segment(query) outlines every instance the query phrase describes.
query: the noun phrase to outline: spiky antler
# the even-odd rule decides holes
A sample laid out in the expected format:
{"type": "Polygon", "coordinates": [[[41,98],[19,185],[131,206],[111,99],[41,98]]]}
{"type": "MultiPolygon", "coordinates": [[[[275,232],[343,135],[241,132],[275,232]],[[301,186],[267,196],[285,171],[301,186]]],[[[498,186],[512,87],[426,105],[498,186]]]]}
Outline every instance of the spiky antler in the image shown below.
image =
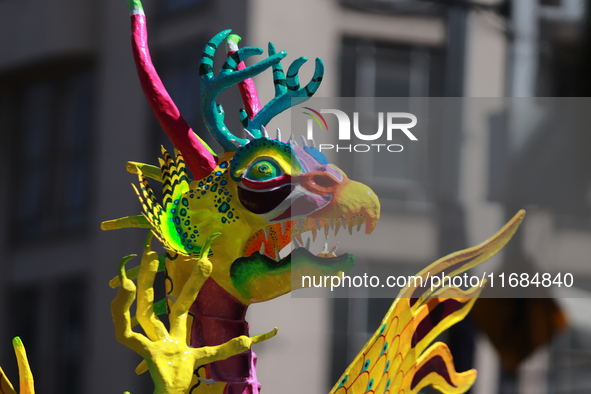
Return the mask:
{"type": "MultiPolygon", "coordinates": [[[[290,107],[297,105],[309,99],[316,91],[320,85],[324,72],[324,66],[321,58],[316,58],[314,75],[309,83],[304,88],[300,87],[298,74],[301,67],[308,59],[303,56],[295,60],[288,69],[287,78],[285,76],[280,61],[273,66],[273,74],[275,89],[275,97],[260,110],[251,121],[247,116],[245,111],[241,111],[241,119],[246,129],[256,137],[260,137],[261,129],[268,124],[271,119],[290,107]]],[[[276,55],[276,50],[273,44],[269,42],[268,51],[270,56],[276,55]]]]}
{"type": "Polygon", "coordinates": [[[261,48],[247,47],[240,49],[228,57],[217,78],[212,75],[213,55],[218,47],[229,34],[231,30],[226,30],[215,37],[208,43],[203,54],[200,67],[200,74],[202,86],[201,107],[205,122],[209,130],[226,151],[233,151],[247,143],[249,140],[237,137],[228,130],[224,123],[224,112],[221,105],[217,105],[215,99],[220,92],[233,85],[255,75],[272,65],[275,88],[275,97],[251,118],[243,108],[240,113],[240,118],[249,137],[259,138],[265,135],[264,127],[268,124],[271,119],[283,111],[308,99],[316,92],[322,80],[324,72],[324,65],[320,59],[316,58],[314,74],[311,81],[303,88],[299,84],[298,71],[307,60],[305,56],[295,60],[290,66],[286,77],[280,62],[286,55],[285,51],[277,53],[273,44],[269,42],[268,53],[268,58],[252,66],[237,70],[239,64],[246,57],[262,53],[261,48]]]}
{"type": "Polygon", "coordinates": [[[199,71],[201,83],[201,109],[206,126],[220,145],[227,151],[234,151],[240,146],[245,144],[249,141],[233,135],[224,124],[224,112],[222,106],[216,103],[217,96],[224,90],[246,79],[254,76],[277,63],[288,54],[284,51],[273,54],[260,62],[240,70],[236,70],[239,63],[246,58],[255,55],[259,55],[263,53],[262,49],[254,47],[243,47],[227,58],[216,78],[213,73],[213,56],[216,50],[232,30],[226,30],[213,37],[206,46],[202,56],[199,71]]]}

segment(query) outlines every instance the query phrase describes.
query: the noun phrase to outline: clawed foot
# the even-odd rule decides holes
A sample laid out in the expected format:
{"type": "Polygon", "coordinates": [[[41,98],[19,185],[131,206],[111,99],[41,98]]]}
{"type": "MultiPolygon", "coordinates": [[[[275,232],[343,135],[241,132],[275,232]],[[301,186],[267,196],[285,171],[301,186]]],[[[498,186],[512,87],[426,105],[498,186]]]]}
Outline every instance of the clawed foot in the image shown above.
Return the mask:
{"type": "Polygon", "coordinates": [[[194,370],[198,366],[226,359],[249,349],[252,345],[276,336],[277,328],[270,332],[252,337],[242,336],[233,339],[219,346],[192,348],[186,344],[187,317],[188,311],[204,283],[212,272],[212,265],[207,256],[213,242],[220,234],[213,235],[206,241],[198,261],[180,295],[171,308],[169,317],[170,323],[169,331],[154,313],[153,304],[154,299],[153,284],[158,267],[158,255],[152,251],[148,242],[144,251],[137,280],[137,320],[145,332],[145,336],[131,330],[130,307],[136,296],[136,287],[132,280],[126,278],[125,265],[133,256],[126,257],[119,263],[119,278],[121,283],[118,293],[111,306],[117,340],[130,348],[143,357],[152,376],[156,388],[155,393],[182,394],[189,388],[194,370]]]}

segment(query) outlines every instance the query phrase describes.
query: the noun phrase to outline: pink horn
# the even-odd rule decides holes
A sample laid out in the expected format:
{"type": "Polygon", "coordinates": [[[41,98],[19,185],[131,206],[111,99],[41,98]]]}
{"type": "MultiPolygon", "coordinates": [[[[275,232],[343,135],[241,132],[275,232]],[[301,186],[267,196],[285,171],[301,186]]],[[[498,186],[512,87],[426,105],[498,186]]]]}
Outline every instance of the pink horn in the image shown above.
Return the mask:
{"type": "MultiPolygon", "coordinates": [[[[239,88],[247,116],[252,120],[262,107],[258,95],[254,82],[251,77],[238,83],[239,88]]],[[[241,40],[241,37],[235,34],[230,34],[227,39],[226,48],[227,56],[230,56],[238,51],[238,44],[241,40]]],[[[241,70],[246,67],[244,62],[240,62],[236,69],[241,70]]]]}
{"type": "Polygon", "coordinates": [[[214,154],[207,144],[200,138],[195,133],[182,116],[164,86],[153,65],[149,51],[145,15],[141,12],[131,14],[132,28],[132,43],[134,58],[140,82],[153,113],[173,144],[181,153],[187,166],[196,180],[201,179],[209,175],[217,166],[214,154]]]}

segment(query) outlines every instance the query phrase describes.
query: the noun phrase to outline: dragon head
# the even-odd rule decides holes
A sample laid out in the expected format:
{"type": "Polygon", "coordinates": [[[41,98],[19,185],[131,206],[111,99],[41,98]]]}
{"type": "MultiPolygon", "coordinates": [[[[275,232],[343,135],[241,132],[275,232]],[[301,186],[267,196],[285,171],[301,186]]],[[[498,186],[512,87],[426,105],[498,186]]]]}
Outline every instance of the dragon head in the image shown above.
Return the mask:
{"type": "MultiPolygon", "coordinates": [[[[213,279],[227,291],[246,303],[264,301],[289,292],[292,287],[292,267],[301,273],[321,275],[335,275],[340,271],[348,271],[354,263],[354,257],[347,253],[337,256],[331,253],[311,254],[304,245],[301,234],[310,231],[314,239],[318,231],[338,230],[342,226],[352,229],[365,223],[367,234],[373,230],[378,220],[379,204],[377,197],[369,187],[349,179],[339,168],[332,164],[315,147],[302,147],[276,139],[263,137],[252,140],[237,150],[220,156],[218,166],[207,178],[192,182],[188,191],[183,194],[170,215],[176,228],[170,232],[184,247],[185,254],[216,232],[221,234],[212,247],[213,279]],[[279,252],[293,242],[292,253],[281,258],[279,252]]],[[[294,287],[301,281],[293,280],[294,287]]]]}
{"type": "Polygon", "coordinates": [[[342,227],[359,230],[364,222],[366,234],[373,232],[379,218],[380,206],[377,196],[368,186],[351,180],[316,148],[313,139],[299,146],[292,136],[284,141],[279,130],[274,138],[269,136],[266,126],[273,117],[292,106],[303,102],[313,95],[322,80],[323,64],[318,58],[311,83],[301,88],[298,79],[298,70],[307,59],[301,56],[289,67],[286,79],[280,63],[286,52],[276,53],[274,46],[269,43],[269,58],[248,67],[244,67],[243,59],[254,54],[262,54],[262,49],[249,47],[238,49],[235,37],[227,30],[215,36],[206,46],[199,69],[201,82],[201,109],[206,126],[225,152],[217,156],[202,140],[207,149],[195,150],[190,158],[179,146],[174,159],[163,149],[164,159],[160,163],[164,188],[162,205],[158,204],[144,175],[140,172],[141,194],[145,215],[154,231],[167,249],[181,256],[181,260],[190,259],[212,234],[221,233],[212,246],[213,281],[246,305],[271,299],[289,292],[300,283],[295,277],[301,275],[336,275],[349,270],[354,263],[354,257],[346,253],[337,256],[326,249],[318,255],[313,255],[304,244],[301,234],[310,231],[314,240],[318,231],[337,231],[342,227]],[[230,132],[224,122],[224,110],[216,101],[220,92],[237,83],[240,88],[246,109],[241,110],[240,115],[247,138],[241,138],[230,132]],[[251,77],[270,67],[274,70],[275,97],[261,109],[251,77]],[[228,57],[217,77],[213,72],[213,58],[215,50],[227,39],[228,57]],[[189,182],[184,159],[196,179],[189,182]],[[292,243],[292,253],[279,252],[292,243]]]}

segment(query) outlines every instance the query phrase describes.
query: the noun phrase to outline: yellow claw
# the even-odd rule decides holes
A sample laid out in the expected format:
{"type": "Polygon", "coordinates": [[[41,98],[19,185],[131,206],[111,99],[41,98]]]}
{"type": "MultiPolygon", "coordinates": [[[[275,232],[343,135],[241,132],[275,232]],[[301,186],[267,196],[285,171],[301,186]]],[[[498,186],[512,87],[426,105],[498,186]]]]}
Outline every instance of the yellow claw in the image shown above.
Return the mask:
{"type": "Polygon", "coordinates": [[[275,336],[278,332],[278,327],[273,327],[275,328],[271,331],[267,333],[257,335],[251,338],[252,339],[252,343],[250,344],[254,344],[262,342],[275,336]]]}
{"type": "Polygon", "coordinates": [[[144,242],[144,253],[151,251],[152,240],[153,238],[153,233],[151,232],[149,232],[144,242]]]}
{"type": "MultiPolygon", "coordinates": [[[[20,394],[34,394],[34,380],[28,361],[24,345],[19,337],[15,337],[13,340],[13,345],[17,359],[19,375],[20,394]]],[[[0,392],[7,394],[17,394],[13,386],[1,368],[0,369],[0,392]]]]}
{"type": "Polygon", "coordinates": [[[200,253],[199,260],[206,259],[213,243],[218,237],[222,235],[222,234],[218,232],[219,233],[214,233],[206,240],[204,245],[200,253]]]}
{"type": "MultiPolygon", "coordinates": [[[[126,276],[130,279],[136,279],[139,271],[140,266],[138,266],[126,271],[126,276]]],[[[121,282],[119,275],[118,275],[109,282],[109,286],[114,289],[120,286],[121,282]]],[[[124,264],[128,261],[137,256],[136,254],[132,254],[127,256],[126,256],[121,260],[126,262],[124,264]]]]}
{"type": "Polygon", "coordinates": [[[213,242],[221,234],[213,234],[206,242],[191,275],[176,301],[171,308],[170,317],[170,328],[169,332],[153,313],[153,284],[158,262],[150,248],[151,236],[146,239],[142,261],[138,274],[138,289],[127,276],[124,265],[134,256],[128,256],[122,259],[118,268],[120,286],[116,297],[111,306],[117,340],[142,356],[145,360],[136,369],[137,374],[149,370],[155,385],[155,394],[184,394],[190,387],[195,368],[202,365],[225,359],[248,350],[252,345],[269,339],[277,334],[277,328],[267,333],[252,337],[240,336],[218,346],[195,348],[189,347],[186,342],[186,319],[189,308],[212,271],[212,265],[208,258],[209,251],[213,242]],[[130,307],[138,292],[138,320],[148,337],[132,331],[131,326],[130,307]]]}
{"type": "Polygon", "coordinates": [[[19,337],[15,337],[13,340],[13,345],[16,355],[18,364],[19,372],[20,394],[34,394],[34,381],[33,377],[28,361],[25,349],[23,343],[19,337]]]}
{"type": "Polygon", "coordinates": [[[116,338],[119,342],[129,347],[143,357],[148,355],[148,350],[149,340],[145,337],[132,331],[131,326],[130,307],[135,298],[136,292],[136,288],[133,282],[126,277],[125,264],[134,256],[126,256],[120,262],[118,268],[121,285],[116,296],[111,305],[112,316],[115,328],[116,338]]]}
{"type": "Polygon", "coordinates": [[[137,278],[137,300],[136,317],[138,322],[144,329],[147,336],[153,341],[164,338],[167,334],[164,324],[159,320],[154,311],[154,293],[153,286],[159,263],[157,253],[151,250],[151,242],[153,237],[150,232],[144,244],[144,250],[137,278]]]}
{"type": "Polygon", "coordinates": [[[140,375],[148,371],[148,366],[146,360],[142,360],[142,362],[136,367],[135,372],[138,375],[140,375]]]}
{"type": "Polygon", "coordinates": [[[226,359],[230,357],[244,352],[250,349],[253,344],[262,342],[275,336],[278,331],[276,326],[273,330],[267,333],[257,335],[253,337],[243,336],[236,337],[221,345],[217,346],[205,347],[194,349],[195,351],[197,362],[195,365],[202,365],[226,359]]]}

